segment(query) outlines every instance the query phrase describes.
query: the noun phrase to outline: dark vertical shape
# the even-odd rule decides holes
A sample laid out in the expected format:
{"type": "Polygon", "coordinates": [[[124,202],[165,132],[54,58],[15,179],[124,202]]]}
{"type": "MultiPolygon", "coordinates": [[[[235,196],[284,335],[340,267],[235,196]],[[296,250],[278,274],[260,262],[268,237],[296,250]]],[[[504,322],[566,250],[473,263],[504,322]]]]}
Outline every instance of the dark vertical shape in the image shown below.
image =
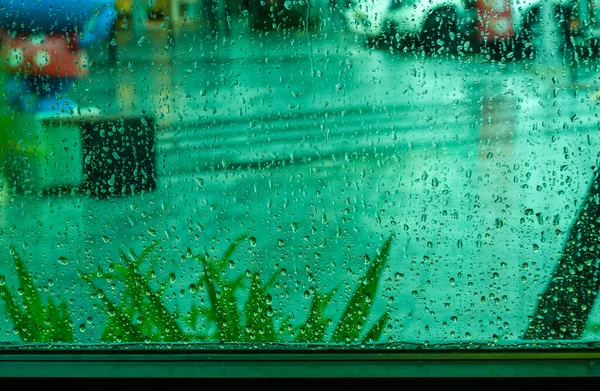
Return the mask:
{"type": "Polygon", "coordinates": [[[82,127],[83,155],[83,182],[82,189],[85,194],[94,196],[105,197],[116,195],[136,194],[142,191],[148,191],[156,188],[155,154],[155,127],[154,122],[151,118],[133,117],[131,118],[96,119],[85,122],[82,127]]]}
{"type": "Polygon", "coordinates": [[[598,240],[600,232],[600,184],[597,170],[591,186],[581,207],[578,216],[570,230],[562,255],[546,289],[540,296],[536,310],[524,337],[529,340],[542,339],[579,339],[584,331],[591,311],[599,290],[599,257],[598,240]]]}
{"type": "Polygon", "coordinates": [[[106,43],[107,46],[108,58],[109,63],[113,66],[117,66],[118,55],[117,52],[117,46],[112,44],[112,40],[117,40],[117,32],[118,26],[122,20],[122,15],[120,15],[111,26],[108,39],[106,43]]]}

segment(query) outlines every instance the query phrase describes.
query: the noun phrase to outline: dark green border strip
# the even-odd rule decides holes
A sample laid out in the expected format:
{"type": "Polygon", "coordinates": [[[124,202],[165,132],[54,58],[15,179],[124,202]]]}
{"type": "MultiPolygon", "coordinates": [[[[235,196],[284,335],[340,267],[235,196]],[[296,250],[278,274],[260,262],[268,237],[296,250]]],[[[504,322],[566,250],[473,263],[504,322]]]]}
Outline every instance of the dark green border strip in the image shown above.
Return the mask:
{"type": "Polygon", "coordinates": [[[449,353],[273,353],[174,353],[113,353],[100,352],[93,354],[57,353],[51,354],[29,353],[10,353],[0,355],[0,377],[7,377],[187,377],[226,378],[245,377],[456,377],[573,377],[600,376],[600,352],[592,352],[449,353]]]}

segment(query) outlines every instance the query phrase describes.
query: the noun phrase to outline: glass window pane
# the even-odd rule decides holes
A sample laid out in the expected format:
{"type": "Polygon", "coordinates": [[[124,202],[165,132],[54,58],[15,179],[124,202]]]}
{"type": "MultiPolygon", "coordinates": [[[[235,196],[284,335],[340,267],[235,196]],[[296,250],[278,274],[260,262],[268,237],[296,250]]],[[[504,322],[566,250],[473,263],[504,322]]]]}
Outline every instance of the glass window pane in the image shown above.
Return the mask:
{"type": "Polygon", "coordinates": [[[28,3],[0,0],[1,65],[0,138],[0,344],[62,342],[79,346],[101,343],[280,343],[303,347],[318,343],[332,347],[377,345],[386,347],[499,346],[521,349],[524,341],[596,341],[599,335],[598,192],[598,1],[383,0],[188,0],[134,1],[36,0],[28,3]]]}

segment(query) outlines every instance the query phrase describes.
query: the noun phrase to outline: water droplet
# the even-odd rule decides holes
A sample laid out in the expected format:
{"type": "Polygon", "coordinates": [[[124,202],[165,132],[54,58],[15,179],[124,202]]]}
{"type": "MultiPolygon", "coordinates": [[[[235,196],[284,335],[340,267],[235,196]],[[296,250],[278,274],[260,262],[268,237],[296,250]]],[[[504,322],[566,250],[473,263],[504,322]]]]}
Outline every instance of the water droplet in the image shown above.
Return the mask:
{"type": "Polygon", "coordinates": [[[250,245],[254,247],[257,243],[257,239],[253,236],[249,238],[250,245]]]}
{"type": "Polygon", "coordinates": [[[495,225],[496,229],[501,229],[503,226],[503,220],[499,218],[496,218],[495,221],[495,225]]]}
{"type": "Polygon", "coordinates": [[[538,245],[534,243],[532,247],[533,247],[533,250],[536,254],[539,250],[539,246],[538,245]]]}
{"type": "Polygon", "coordinates": [[[235,262],[233,260],[229,260],[228,263],[229,267],[233,269],[234,267],[235,269],[235,262]]]}
{"type": "Polygon", "coordinates": [[[297,232],[298,230],[298,223],[294,222],[293,223],[292,221],[291,226],[293,232],[297,232]]]}
{"type": "Polygon", "coordinates": [[[6,280],[5,276],[1,275],[0,276],[0,286],[1,286],[5,285],[6,281],[6,280]]]}
{"type": "Polygon", "coordinates": [[[68,259],[65,257],[62,256],[58,258],[59,265],[60,264],[64,266],[66,266],[68,263],[68,259]]]}
{"type": "Polygon", "coordinates": [[[116,47],[117,43],[115,39],[113,38],[112,40],[111,38],[110,45],[114,47],[115,45],[116,47]]]}
{"type": "Polygon", "coordinates": [[[173,283],[176,281],[176,277],[175,273],[170,273],[169,276],[169,280],[172,284],[173,283]]]}
{"type": "Polygon", "coordinates": [[[198,289],[196,285],[195,284],[191,284],[190,283],[189,288],[190,293],[196,293],[198,289]]]}
{"type": "Polygon", "coordinates": [[[273,300],[272,301],[272,296],[269,294],[267,294],[266,297],[266,303],[267,305],[271,305],[273,300]]]}

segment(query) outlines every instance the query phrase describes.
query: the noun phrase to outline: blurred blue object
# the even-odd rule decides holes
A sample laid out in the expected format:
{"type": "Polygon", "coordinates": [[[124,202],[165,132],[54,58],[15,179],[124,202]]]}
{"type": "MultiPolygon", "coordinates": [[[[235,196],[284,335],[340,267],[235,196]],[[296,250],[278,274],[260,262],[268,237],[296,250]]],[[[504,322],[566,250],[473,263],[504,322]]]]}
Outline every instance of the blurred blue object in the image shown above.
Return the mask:
{"type": "Polygon", "coordinates": [[[101,10],[98,16],[90,20],[84,29],[83,34],[80,40],[80,44],[84,49],[107,39],[110,35],[111,30],[113,29],[117,14],[114,7],[106,7],[102,10],[101,10]]]}
{"type": "Polygon", "coordinates": [[[17,2],[13,0],[0,0],[0,28],[21,33],[29,34],[44,33],[59,31],[79,31],[83,33],[79,44],[85,48],[108,38],[116,20],[117,14],[114,0],[34,0],[17,2]]]}
{"type": "Polygon", "coordinates": [[[0,0],[0,27],[24,33],[31,33],[57,31],[77,28],[81,31],[95,16],[105,15],[105,11],[110,10],[116,16],[115,4],[114,0],[29,0],[25,1],[5,0],[0,0]]]}

